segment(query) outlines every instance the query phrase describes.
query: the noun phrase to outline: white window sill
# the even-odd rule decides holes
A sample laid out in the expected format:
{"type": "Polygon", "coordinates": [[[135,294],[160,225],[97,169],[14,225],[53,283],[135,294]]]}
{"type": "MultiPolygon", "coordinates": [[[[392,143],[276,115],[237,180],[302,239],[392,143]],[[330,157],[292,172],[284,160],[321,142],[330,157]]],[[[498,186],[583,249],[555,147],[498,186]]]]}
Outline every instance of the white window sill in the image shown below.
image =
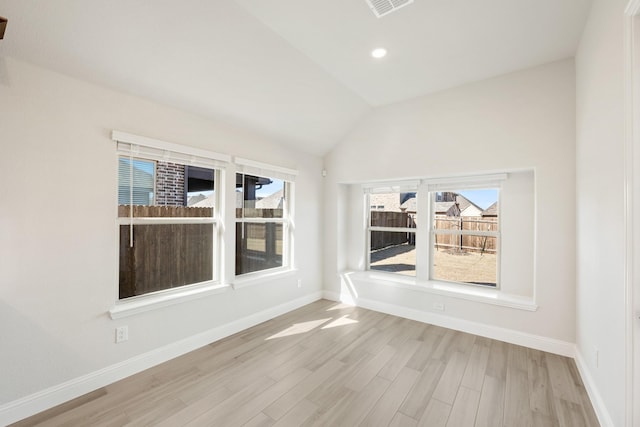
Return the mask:
{"type": "Polygon", "coordinates": [[[538,307],[533,298],[505,293],[499,290],[470,285],[437,281],[422,281],[412,277],[391,273],[372,271],[350,271],[342,274],[347,278],[352,280],[372,282],[378,284],[445,296],[528,311],[536,311],[538,307]]]}
{"type": "Polygon", "coordinates": [[[127,317],[176,304],[224,292],[230,289],[230,285],[226,284],[200,284],[162,291],[152,294],[134,297],[119,301],[108,311],[112,319],[117,319],[127,317]]]}
{"type": "Polygon", "coordinates": [[[261,284],[267,281],[297,275],[299,270],[293,268],[285,267],[250,273],[244,274],[236,277],[232,285],[234,290],[242,288],[261,284]]]}

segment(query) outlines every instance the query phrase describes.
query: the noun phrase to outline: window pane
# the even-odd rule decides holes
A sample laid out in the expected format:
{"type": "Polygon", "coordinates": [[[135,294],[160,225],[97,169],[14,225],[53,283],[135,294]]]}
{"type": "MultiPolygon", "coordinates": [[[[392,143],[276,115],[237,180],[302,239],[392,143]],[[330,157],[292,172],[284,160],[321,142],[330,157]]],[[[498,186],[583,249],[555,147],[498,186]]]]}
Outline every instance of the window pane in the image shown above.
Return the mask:
{"type": "Polygon", "coordinates": [[[273,178],[261,177],[250,175],[236,174],[236,218],[282,218],[286,198],[284,181],[273,178]]]}
{"type": "Polygon", "coordinates": [[[279,267],[283,266],[283,225],[278,223],[236,223],[236,275],[279,267]]]}
{"type": "Polygon", "coordinates": [[[200,282],[212,280],[214,276],[213,267],[213,224],[164,224],[160,225],[134,225],[134,246],[130,248],[130,225],[120,225],[120,258],[119,289],[120,299],[200,282]]]}
{"type": "Polygon", "coordinates": [[[118,172],[118,205],[136,205],[147,206],[152,205],[154,201],[155,175],[155,162],[151,161],[137,159],[133,159],[126,157],[119,157],[118,172]],[[133,180],[133,187],[131,184],[133,180]]]}
{"type": "Polygon", "coordinates": [[[415,276],[416,264],[415,241],[415,233],[409,232],[401,232],[371,231],[370,238],[370,269],[398,273],[411,276],[415,276]]]}
{"type": "Polygon", "coordinates": [[[381,227],[415,228],[417,220],[417,211],[416,192],[404,193],[394,192],[396,193],[376,193],[370,194],[370,225],[381,227]]]}
{"type": "Polygon", "coordinates": [[[480,190],[474,190],[454,192],[439,192],[435,193],[434,212],[434,221],[433,228],[437,230],[459,230],[484,231],[498,231],[498,189],[482,189],[480,190]]]}
{"type": "Polygon", "coordinates": [[[433,253],[433,266],[431,274],[431,279],[492,286],[496,286],[497,276],[496,237],[467,235],[436,235],[434,236],[433,253]]]}
{"type": "Polygon", "coordinates": [[[127,217],[131,214],[129,210],[132,200],[134,217],[212,217],[215,198],[215,170],[167,162],[133,159],[133,163],[128,157],[119,157],[119,183],[118,200],[119,206],[118,213],[119,217],[127,217]],[[129,186],[133,175],[133,189],[129,186]]]}
{"type": "Polygon", "coordinates": [[[186,206],[197,208],[213,208],[215,204],[215,170],[201,167],[185,166],[186,196],[186,206]]]}

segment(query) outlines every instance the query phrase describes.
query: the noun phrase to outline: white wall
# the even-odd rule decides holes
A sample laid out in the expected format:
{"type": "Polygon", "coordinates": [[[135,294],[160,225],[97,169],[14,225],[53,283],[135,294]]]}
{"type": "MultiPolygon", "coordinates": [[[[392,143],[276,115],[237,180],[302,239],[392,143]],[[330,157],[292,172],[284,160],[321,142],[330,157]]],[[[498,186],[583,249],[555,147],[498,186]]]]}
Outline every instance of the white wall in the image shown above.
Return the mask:
{"type": "Polygon", "coordinates": [[[623,81],[623,12],[628,0],[595,0],[576,58],[577,116],[577,298],[577,348],[587,373],[600,395],[615,426],[624,426],[625,390],[624,253],[624,135],[623,110],[624,104],[623,81]],[[596,367],[595,350],[599,350],[599,363],[596,367]]]}
{"type": "Polygon", "coordinates": [[[513,329],[519,332],[573,344],[575,336],[575,85],[573,60],[569,59],[377,109],[361,122],[344,141],[325,157],[327,173],[325,192],[325,280],[328,292],[339,293],[343,284],[339,276],[345,265],[334,256],[344,250],[345,238],[357,239],[358,232],[345,230],[345,184],[374,180],[391,180],[414,177],[431,177],[518,170],[535,170],[535,230],[525,230],[535,234],[535,264],[532,268],[533,249],[518,259],[520,272],[523,281],[535,280],[535,294],[539,309],[531,312],[371,283],[355,283],[359,297],[378,302],[391,304],[420,312],[430,312],[434,301],[445,301],[446,315],[472,323],[513,329]]]}
{"type": "MultiPolygon", "coordinates": [[[[0,262],[0,405],[29,395],[233,321],[318,292],[321,288],[321,230],[322,158],[293,151],[265,138],[227,125],[63,76],[13,59],[0,57],[0,262]],[[287,277],[114,321],[107,314],[117,294],[116,185],[115,143],[109,138],[112,129],[124,131],[300,170],[296,185],[296,252],[298,273],[287,277]],[[129,342],[114,344],[114,329],[121,325],[129,325],[129,342]],[[302,279],[302,289],[297,288],[297,278],[302,279]]],[[[232,234],[226,244],[233,254],[232,234]]]]}

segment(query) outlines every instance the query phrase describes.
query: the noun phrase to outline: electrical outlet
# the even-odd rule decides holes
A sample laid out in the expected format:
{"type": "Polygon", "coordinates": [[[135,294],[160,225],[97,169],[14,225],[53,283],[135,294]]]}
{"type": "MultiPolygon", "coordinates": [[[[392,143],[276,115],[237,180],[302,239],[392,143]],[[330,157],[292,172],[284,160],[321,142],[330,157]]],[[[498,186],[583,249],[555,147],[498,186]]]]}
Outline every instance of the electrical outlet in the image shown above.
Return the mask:
{"type": "Polygon", "coordinates": [[[440,302],[434,302],[432,306],[434,310],[440,311],[444,311],[445,310],[445,306],[444,303],[440,302]]]}
{"type": "Polygon", "coordinates": [[[128,340],[128,326],[123,326],[116,328],[116,340],[115,338],[116,343],[120,343],[128,340]]]}
{"type": "Polygon", "coordinates": [[[596,347],[594,347],[594,361],[596,369],[598,366],[599,368],[599,349],[596,347]]]}
{"type": "Polygon", "coordinates": [[[300,279],[298,279],[297,283],[297,287],[300,288],[302,287],[302,280],[300,279]]]}

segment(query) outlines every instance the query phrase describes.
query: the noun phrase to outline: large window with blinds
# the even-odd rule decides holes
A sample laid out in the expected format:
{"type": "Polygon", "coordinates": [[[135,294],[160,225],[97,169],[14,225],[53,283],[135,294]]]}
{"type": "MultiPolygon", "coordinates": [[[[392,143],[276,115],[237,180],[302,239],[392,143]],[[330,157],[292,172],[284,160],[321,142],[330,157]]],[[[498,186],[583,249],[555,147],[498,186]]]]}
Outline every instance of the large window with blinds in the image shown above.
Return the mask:
{"type": "Polygon", "coordinates": [[[244,161],[236,158],[239,170],[236,176],[236,259],[235,272],[236,276],[268,270],[291,267],[292,261],[293,224],[292,207],[294,171],[283,172],[281,168],[275,169],[264,166],[257,167],[255,162],[244,161]]]}
{"type": "Polygon", "coordinates": [[[219,279],[218,234],[221,205],[220,171],[224,163],[201,152],[195,154],[181,151],[179,146],[172,146],[168,149],[157,144],[146,145],[128,142],[126,135],[118,141],[118,207],[117,214],[119,245],[119,300],[166,291],[185,286],[214,283],[219,279]]]}

